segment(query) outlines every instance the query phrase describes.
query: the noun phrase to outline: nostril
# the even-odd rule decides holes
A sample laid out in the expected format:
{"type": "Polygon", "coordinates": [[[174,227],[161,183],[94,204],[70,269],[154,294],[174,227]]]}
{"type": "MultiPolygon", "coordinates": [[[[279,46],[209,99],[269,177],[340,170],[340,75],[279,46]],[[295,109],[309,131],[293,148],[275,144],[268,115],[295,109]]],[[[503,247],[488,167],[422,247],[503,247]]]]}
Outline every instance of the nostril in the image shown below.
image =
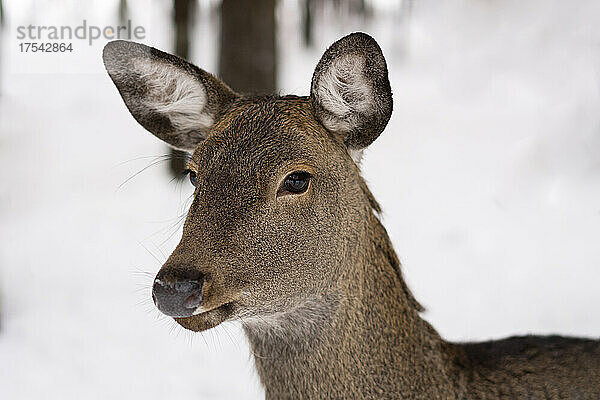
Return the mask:
{"type": "Polygon", "coordinates": [[[197,309],[200,304],[202,300],[202,298],[201,293],[194,293],[189,296],[185,299],[183,303],[183,307],[187,309],[197,309]]]}

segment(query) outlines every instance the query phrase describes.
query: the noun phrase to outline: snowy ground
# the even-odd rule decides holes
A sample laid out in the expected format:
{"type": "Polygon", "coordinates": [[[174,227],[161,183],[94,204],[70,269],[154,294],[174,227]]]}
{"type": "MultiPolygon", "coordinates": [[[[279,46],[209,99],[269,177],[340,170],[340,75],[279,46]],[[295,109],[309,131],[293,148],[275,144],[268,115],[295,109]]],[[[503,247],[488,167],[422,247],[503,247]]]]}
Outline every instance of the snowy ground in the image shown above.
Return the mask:
{"type": "MultiPolygon", "coordinates": [[[[307,93],[312,69],[326,45],[349,31],[360,29],[374,34],[388,58],[396,110],[388,129],[366,154],[364,172],[385,211],[384,219],[404,266],[405,275],[416,296],[429,310],[424,314],[444,337],[455,340],[478,340],[524,333],[554,333],[600,337],[600,6],[597,2],[523,1],[470,1],[417,1],[409,22],[393,7],[381,5],[378,18],[371,22],[347,17],[339,21],[320,22],[315,49],[300,49],[296,2],[284,2],[280,8],[281,92],[307,93]]],[[[0,123],[0,292],[2,299],[0,342],[0,397],[4,399],[207,398],[259,398],[263,396],[245,340],[238,326],[230,323],[201,335],[190,335],[156,313],[151,304],[148,284],[179,238],[177,219],[184,211],[190,185],[171,183],[164,164],[152,166],[120,187],[122,182],[166,152],[164,146],[138,126],[127,112],[100,64],[101,42],[66,59],[25,58],[15,50],[15,23],[46,23],[46,15],[75,25],[85,18],[114,22],[115,3],[65,1],[65,8],[45,6],[41,1],[5,1],[9,23],[1,42],[0,123]]],[[[132,9],[149,28],[148,42],[168,49],[165,19],[166,2],[133,2],[132,9]]],[[[207,7],[203,7],[193,57],[200,66],[215,71],[214,29],[207,7]]]]}

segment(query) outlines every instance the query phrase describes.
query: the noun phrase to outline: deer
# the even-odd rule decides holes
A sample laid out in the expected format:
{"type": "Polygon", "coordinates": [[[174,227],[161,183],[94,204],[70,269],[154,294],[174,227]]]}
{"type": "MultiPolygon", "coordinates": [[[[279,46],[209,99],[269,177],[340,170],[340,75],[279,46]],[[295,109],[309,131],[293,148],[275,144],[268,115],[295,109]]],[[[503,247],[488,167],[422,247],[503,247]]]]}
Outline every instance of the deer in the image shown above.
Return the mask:
{"type": "Polygon", "coordinates": [[[421,315],[423,309],[404,281],[400,262],[380,217],[381,209],[360,173],[360,153],[380,136],[391,117],[393,105],[387,65],[381,48],[371,36],[357,31],[333,43],[323,54],[314,71],[308,96],[239,94],[211,74],[182,59],[143,44],[120,40],[109,42],[103,50],[104,65],[130,113],[147,130],[167,144],[190,153],[187,172],[194,191],[179,243],[157,274],[152,286],[152,298],[158,310],[186,329],[200,333],[228,321],[241,323],[254,357],[254,363],[267,399],[362,398],[422,399],[600,399],[600,340],[555,336],[517,336],[494,341],[461,343],[445,341],[421,315]]]}

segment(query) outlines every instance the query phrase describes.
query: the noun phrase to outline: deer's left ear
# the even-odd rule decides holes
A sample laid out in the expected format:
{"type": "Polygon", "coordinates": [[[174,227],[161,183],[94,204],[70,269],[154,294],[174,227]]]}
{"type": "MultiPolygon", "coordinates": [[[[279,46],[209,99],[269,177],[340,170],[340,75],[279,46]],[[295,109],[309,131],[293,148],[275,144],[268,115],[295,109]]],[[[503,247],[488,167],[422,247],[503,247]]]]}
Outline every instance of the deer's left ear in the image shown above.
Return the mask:
{"type": "Polygon", "coordinates": [[[362,33],[352,33],[334,43],[323,55],[316,68],[312,79],[311,94],[315,115],[328,130],[342,134],[349,150],[359,150],[371,144],[381,133],[389,121],[392,111],[392,96],[385,59],[377,42],[369,35],[362,33]]]}

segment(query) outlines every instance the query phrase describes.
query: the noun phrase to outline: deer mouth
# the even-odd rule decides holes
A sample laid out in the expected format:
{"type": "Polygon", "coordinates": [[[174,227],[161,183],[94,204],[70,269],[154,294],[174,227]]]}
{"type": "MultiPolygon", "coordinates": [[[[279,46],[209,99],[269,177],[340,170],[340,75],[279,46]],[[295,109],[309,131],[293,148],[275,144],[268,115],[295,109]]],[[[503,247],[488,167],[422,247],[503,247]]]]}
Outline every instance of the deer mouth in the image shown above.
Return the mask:
{"type": "Polygon", "coordinates": [[[186,329],[196,332],[200,332],[214,327],[229,319],[233,315],[236,308],[234,302],[229,302],[207,311],[187,317],[178,317],[174,318],[176,322],[186,329]]]}

